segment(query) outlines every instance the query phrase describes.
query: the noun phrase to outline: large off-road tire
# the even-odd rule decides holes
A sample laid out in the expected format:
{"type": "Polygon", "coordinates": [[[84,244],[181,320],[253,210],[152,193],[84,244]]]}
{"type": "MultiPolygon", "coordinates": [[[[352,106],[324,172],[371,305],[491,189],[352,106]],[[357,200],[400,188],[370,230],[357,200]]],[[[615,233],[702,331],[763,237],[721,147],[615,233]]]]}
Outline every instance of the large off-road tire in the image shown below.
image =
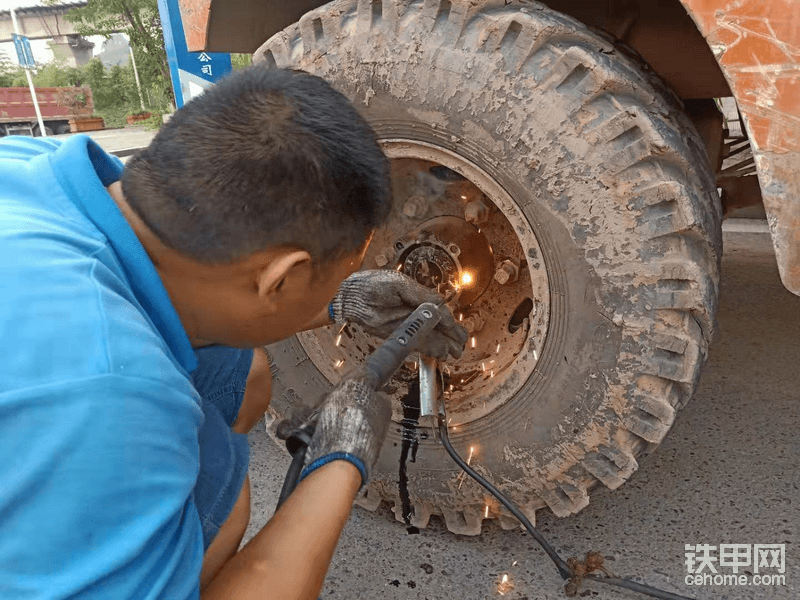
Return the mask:
{"type": "MultiPolygon", "coordinates": [[[[274,36],[255,54],[257,64],[301,69],[323,77],[351,99],[387,144],[408,140],[448,153],[499,185],[534,231],[542,257],[528,251],[530,262],[547,270],[550,303],[547,335],[536,366],[509,402],[451,433],[455,446],[465,455],[474,446],[473,466],[511,496],[533,520],[535,511],[546,506],[561,517],[587,506],[589,490],[598,483],[616,489],[638,468],[638,460],[660,443],[696,387],[714,325],[721,241],[719,203],[703,143],[671,93],[640,64],[574,20],[532,2],[453,0],[338,0],[305,15],[299,23],[274,36]]],[[[504,528],[516,525],[476,484],[459,481],[459,471],[434,439],[421,440],[415,463],[407,465],[414,525],[424,526],[431,514],[442,514],[450,530],[470,534],[479,533],[486,505],[504,528]]],[[[274,366],[274,409],[279,413],[298,403],[315,404],[330,384],[295,337],[269,348],[274,366]]],[[[394,503],[399,517],[398,466],[402,435],[399,426],[391,430],[363,504],[372,508],[384,499],[394,503]]]]}

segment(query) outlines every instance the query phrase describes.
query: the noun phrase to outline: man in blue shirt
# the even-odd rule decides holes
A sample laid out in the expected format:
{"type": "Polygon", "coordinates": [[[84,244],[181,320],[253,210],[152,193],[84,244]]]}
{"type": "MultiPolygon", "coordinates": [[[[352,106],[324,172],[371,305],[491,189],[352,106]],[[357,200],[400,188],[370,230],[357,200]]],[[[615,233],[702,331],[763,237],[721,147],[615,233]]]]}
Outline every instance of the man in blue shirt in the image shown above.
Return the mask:
{"type": "MultiPolygon", "coordinates": [[[[84,135],[63,141],[8,137],[0,142],[0,264],[3,366],[0,382],[0,598],[316,598],[356,492],[367,480],[388,426],[390,411],[386,398],[368,389],[355,373],[343,380],[323,403],[303,480],[283,507],[241,551],[237,550],[249,518],[247,431],[262,417],[269,401],[269,363],[261,346],[309,328],[347,319],[383,336],[422,301],[437,301],[436,295],[394,271],[357,272],[373,230],[385,222],[391,209],[389,167],[368,125],[340,94],[316,77],[297,72],[252,68],[233,75],[177,112],[146,149],[124,167],[84,135]]],[[[428,341],[428,354],[444,357],[461,353],[467,334],[448,315],[428,341]]]]}

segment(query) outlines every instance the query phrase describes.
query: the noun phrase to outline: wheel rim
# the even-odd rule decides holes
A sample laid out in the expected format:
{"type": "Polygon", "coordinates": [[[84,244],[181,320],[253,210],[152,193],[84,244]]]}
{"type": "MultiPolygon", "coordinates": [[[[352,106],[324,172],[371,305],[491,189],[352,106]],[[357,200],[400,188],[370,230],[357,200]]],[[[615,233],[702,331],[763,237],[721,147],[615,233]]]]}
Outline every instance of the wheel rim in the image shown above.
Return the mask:
{"type": "MultiPolygon", "coordinates": [[[[447,304],[471,334],[462,358],[441,364],[445,385],[445,400],[452,427],[477,421],[511,400],[532,374],[543,352],[550,318],[550,296],[547,270],[535,232],[510,194],[487,173],[459,154],[435,145],[408,139],[385,139],[380,142],[391,161],[396,208],[387,226],[377,233],[365,257],[364,268],[398,268],[423,283],[455,298],[447,304]],[[490,253],[485,252],[481,239],[485,240],[490,253]]],[[[344,327],[329,327],[297,335],[313,365],[334,385],[353,364],[359,364],[380,341],[366,335],[358,327],[350,323],[344,327]]],[[[394,421],[402,422],[402,401],[415,372],[416,355],[411,357],[386,388],[393,398],[394,421]]]]}

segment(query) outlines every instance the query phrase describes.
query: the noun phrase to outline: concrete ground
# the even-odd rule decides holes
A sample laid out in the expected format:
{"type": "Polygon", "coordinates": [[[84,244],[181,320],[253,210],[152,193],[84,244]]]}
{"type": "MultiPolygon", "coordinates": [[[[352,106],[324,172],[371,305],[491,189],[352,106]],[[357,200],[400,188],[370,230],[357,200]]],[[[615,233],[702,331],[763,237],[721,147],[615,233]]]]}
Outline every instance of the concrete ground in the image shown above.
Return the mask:
{"type": "MultiPolygon", "coordinates": [[[[800,299],[787,292],[780,283],[769,237],[762,223],[732,224],[726,227],[718,337],[713,344],[697,395],[679,415],[669,437],[624,486],[615,491],[598,490],[587,508],[572,518],[560,519],[540,511],[537,526],[563,556],[582,556],[588,549],[602,552],[611,571],[692,598],[789,600],[800,597],[800,458],[800,391],[797,384],[800,355],[800,299]],[[786,586],[686,586],[685,544],[757,544],[786,544],[786,586]]],[[[409,535],[386,506],[373,513],[355,507],[336,553],[321,597],[325,600],[376,598],[387,600],[456,598],[460,600],[499,598],[497,582],[506,573],[514,587],[503,598],[537,600],[564,598],[561,581],[553,565],[529,535],[520,530],[504,531],[492,524],[478,537],[459,537],[449,533],[436,517],[419,535],[409,535]]],[[[271,516],[288,462],[285,452],[276,446],[259,426],[251,435],[253,514],[249,537],[271,516]]],[[[631,592],[614,590],[595,584],[587,586],[581,595],[605,600],[645,598],[631,592]]],[[[732,574],[730,567],[717,567],[720,573],[732,574]]]]}

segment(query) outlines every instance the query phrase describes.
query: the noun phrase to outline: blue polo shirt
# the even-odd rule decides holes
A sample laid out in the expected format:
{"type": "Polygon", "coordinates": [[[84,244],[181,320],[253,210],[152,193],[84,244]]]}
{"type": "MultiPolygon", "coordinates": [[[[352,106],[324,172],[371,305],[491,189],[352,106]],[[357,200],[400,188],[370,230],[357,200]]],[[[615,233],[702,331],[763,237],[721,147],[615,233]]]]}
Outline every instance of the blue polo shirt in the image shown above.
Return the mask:
{"type": "Polygon", "coordinates": [[[201,526],[191,497],[199,469],[198,430],[204,419],[200,399],[188,376],[197,364],[192,347],[154,267],[105,187],[120,177],[123,165],[86,136],[75,136],[63,142],[13,136],[0,142],[0,379],[0,599],[25,598],[196,598],[203,553],[201,526]]]}

